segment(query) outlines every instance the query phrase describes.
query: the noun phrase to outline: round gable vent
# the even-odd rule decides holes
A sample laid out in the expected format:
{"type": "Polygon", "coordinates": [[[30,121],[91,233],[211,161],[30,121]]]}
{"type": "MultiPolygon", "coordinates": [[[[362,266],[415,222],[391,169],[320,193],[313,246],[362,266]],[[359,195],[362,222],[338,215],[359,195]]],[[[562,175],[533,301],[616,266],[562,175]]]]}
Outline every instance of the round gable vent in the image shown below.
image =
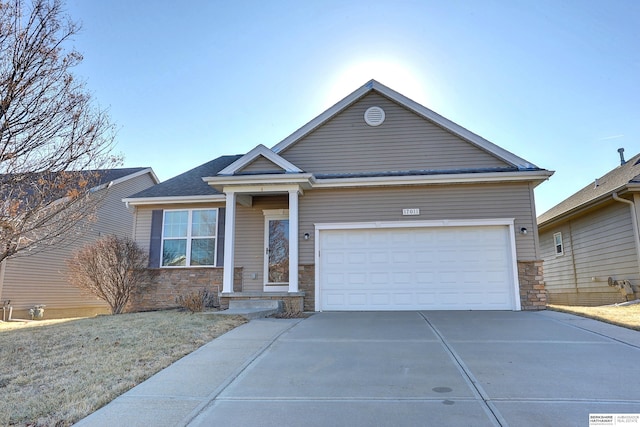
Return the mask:
{"type": "Polygon", "coordinates": [[[384,110],[380,107],[376,106],[372,106],[365,111],[364,116],[365,121],[368,125],[373,127],[381,125],[385,119],[385,114],[384,110]]]}

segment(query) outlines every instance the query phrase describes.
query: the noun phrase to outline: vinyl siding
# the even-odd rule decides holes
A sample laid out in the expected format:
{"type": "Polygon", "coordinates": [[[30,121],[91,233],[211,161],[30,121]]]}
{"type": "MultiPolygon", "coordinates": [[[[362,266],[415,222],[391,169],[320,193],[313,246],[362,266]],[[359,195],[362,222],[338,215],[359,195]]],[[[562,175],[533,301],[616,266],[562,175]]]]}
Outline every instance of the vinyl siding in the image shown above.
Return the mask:
{"type": "Polygon", "coordinates": [[[279,166],[275,164],[268,159],[262,156],[260,156],[248,165],[240,170],[239,172],[244,173],[270,172],[284,172],[284,170],[279,166]]]}
{"type": "Polygon", "coordinates": [[[79,290],[68,284],[66,274],[66,261],[74,251],[106,234],[114,234],[122,236],[131,236],[133,224],[133,216],[122,201],[123,198],[152,186],[154,182],[148,173],[114,185],[106,191],[105,197],[97,211],[97,221],[89,224],[86,232],[76,240],[61,246],[26,256],[21,256],[7,260],[2,296],[2,300],[10,300],[15,310],[27,309],[36,304],[46,304],[45,317],[51,318],[52,310],[96,307],[103,308],[107,305],[93,296],[82,295],[79,290]]]}
{"type": "MultiPolygon", "coordinates": [[[[300,199],[300,264],[310,264],[314,263],[314,245],[313,238],[306,241],[302,239],[304,232],[314,236],[314,223],[389,221],[439,220],[444,219],[472,219],[515,218],[515,230],[525,227],[529,230],[534,230],[534,214],[529,186],[526,184],[422,186],[399,188],[346,189],[342,190],[316,190],[307,192],[300,199]],[[402,208],[420,208],[420,216],[402,216],[402,208]]],[[[517,260],[539,260],[533,232],[526,235],[516,234],[517,260]]]]}
{"type": "MultiPolygon", "coordinates": [[[[264,247],[264,209],[288,209],[288,197],[277,195],[265,197],[254,197],[252,207],[237,205],[236,210],[235,267],[243,267],[243,291],[263,291],[264,247]]],[[[187,204],[183,205],[157,205],[138,207],[136,211],[135,241],[148,252],[149,249],[152,211],[156,209],[188,209],[210,207],[224,207],[224,204],[187,204]]]]}
{"type": "Polygon", "coordinates": [[[239,205],[237,209],[236,224],[235,267],[243,267],[243,291],[262,291],[264,283],[264,257],[265,251],[264,240],[265,236],[264,227],[265,217],[262,210],[269,209],[288,209],[288,196],[269,196],[265,197],[254,197],[252,207],[244,207],[239,205]],[[256,279],[252,278],[255,273],[256,279]]]}
{"type": "Polygon", "coordinates": [[[501,160],[437,126],[423,118],[376,93],[371,93],[366,96],[290,147],[278,154],[306,172],[319,173],[335,173],[422,170],[438,170],[468,168],[487,168],[509,166],[501,160]],[[384,109],[386,118],[383,124],[377,127],[369,127],[364,120],[364,113],[370,106],[379,106],[384,109]]]}
{"type": "Polygon", "coordinates": [[[608,286],[608,277],[631,280],[632,284],[637,285],[640,278],[630,212],[628,206],[621,203],[613,203],[601,209],[541,233],[541,246],[544,262],[546,286],[550,303],[569,303],[593,305],[613,303],[623,301],[622,296],[617,289],[608,286]],[[556,257],[553,251],[553,234],[562,230],[565,250],[565,255],[556,257]]]}

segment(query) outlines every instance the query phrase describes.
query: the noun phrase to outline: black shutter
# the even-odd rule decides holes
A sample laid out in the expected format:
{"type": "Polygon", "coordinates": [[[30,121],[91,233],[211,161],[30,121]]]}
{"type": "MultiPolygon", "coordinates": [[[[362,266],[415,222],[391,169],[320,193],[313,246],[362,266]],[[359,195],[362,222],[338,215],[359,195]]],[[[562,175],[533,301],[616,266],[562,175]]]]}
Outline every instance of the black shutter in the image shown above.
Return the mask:
{"type": "Polygon", "coordinates": [[[217,243],[216,241],[217,249],[217,256],[216,265],[221,268],[224,264],[224,252],[225,232],[226,208],[218,208],[217,225],[217,243]]]}
{"type": "Polygon", "coordinates": [[[159,268],[161,265],[161,240],[162,232],[163,214],[163,210],[152,210],[151,227],[150,245],[149,260],[149,268],[159,268]]]}

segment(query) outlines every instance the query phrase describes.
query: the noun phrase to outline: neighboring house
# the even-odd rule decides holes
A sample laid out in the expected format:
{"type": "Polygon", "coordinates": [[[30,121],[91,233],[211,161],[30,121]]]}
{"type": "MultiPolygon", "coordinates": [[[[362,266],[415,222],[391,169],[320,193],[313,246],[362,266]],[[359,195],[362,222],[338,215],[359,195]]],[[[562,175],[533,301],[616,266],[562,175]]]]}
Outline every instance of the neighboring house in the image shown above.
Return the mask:
{"type": "Polygon", "coordinates": [[[79,231],[79,237],[71,242],[53,247],[33,254],[23,253],[19,256],[6,260],[4,278],[0,277],[0,301],[9,301],[13,309],[13,318],[29,319],[28,309],[40,304],[45,304],[45,319],[91,315],[110,312],[108,305],[95,297],[83,294],[69,284],[66,272],[66,261],[74,251],[104,235],[113,234],[130,237],[133,229],[133,213],[122,202],[123,197],[150,187],[159,182],[151,168],[124,168],[95,171],[99,176],[96,197],[102,197],[96,211],[95,222],[88,223],[85,230],[79,231]]]}
{"type": "Polygon", "coordinates": [[[640,154],[626,162],[620,149],[621,165],[604,175],[538,217],[541,250],[545,268],[545,280],[549,303],[576,305],[598,305],[618,303],[640,297],[637,287],[640,283],[640,254],[638,230],[638,219],[640,215],[640,154]]]}
{"type": "Polygon", "coordinates": [[[233,298],[289,299],[309,310],[405,310],[428,309],[453,310],[510,310],[546,308],[534,211],[534,188],[553,174],[493,144],[381,84],[372,80],[270,149],[260,144],[245,155],[223,156],[124,200],[136,210],[135,240],[150,251],[151,266],[160,270],[153,287],[136,298],[131,307],[139,310],[175,306],[175,297],[202,287],[220,290],[223,307],[233,298]]]}

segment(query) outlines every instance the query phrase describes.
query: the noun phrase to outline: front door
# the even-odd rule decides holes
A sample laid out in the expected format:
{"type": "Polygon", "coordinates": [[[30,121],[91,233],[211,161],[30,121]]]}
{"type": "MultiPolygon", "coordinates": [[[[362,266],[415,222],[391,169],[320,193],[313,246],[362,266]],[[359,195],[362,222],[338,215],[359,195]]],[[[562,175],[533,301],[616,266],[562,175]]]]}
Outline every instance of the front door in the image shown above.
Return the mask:
{"type": "Polygon", "coordinates": [[[265,250],[264,291],[287,291],[289,280],[289,222],[288,215],[270,215],[265,217],[265,250]]]}

